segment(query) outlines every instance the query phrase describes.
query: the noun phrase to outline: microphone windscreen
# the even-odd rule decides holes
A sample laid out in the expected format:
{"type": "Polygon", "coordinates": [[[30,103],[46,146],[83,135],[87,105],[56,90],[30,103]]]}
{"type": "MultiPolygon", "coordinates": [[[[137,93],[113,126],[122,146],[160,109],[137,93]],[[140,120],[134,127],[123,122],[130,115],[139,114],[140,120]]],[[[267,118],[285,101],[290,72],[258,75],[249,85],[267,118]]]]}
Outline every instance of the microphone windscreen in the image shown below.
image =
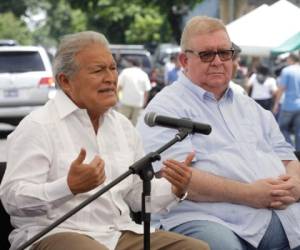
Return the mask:
{"type": "Polygon", "coordinates": [[[149,126],[152,127],[156,125],[155,121],[156,117],[157,116],[155,112],[150,112],[146,114],[144,118],[145,123],[149,126]]]}

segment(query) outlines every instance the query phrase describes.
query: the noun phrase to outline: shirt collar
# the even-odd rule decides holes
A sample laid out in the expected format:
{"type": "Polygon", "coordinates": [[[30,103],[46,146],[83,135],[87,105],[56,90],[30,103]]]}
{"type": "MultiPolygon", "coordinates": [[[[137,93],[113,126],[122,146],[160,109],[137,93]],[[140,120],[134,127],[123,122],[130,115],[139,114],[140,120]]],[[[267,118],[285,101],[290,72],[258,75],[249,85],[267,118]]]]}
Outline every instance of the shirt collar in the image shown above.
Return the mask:
{"type": "Polygon", "coordinates": [[[81,109],[65,94],[62,90],[58,90],[55,96],[54,101],[55,104],[58,111],[59,117],[62,119],[74,112],[82,112],[86,113],[86,110],[82,109],[81,109]]]}
{"type": "MultiPolygon", "coordinates": [[[[60,88],[56,93],[54,100],[55,105],[58,111],[58,112],[60,119],[62,119],[73,113],[75,113],[80,117],[89,117],[86,109],[81,109],[63,92],[60,88]]],[[[102,116],[99,119],[100,124],[102,123],[104,116],[112,109],[110,109],[102,116]]]]}
{"type": "Polygon", "coordinates": [[[224,95],[228,100],[232,100],[234,95],[236,94],[233,89],[230,85],[230,83],[224,95]]]}
{"type": "MultiPolygon", "coordinates": [[[[196,95],[202,100],[215,100],[215,98],[213,94],[212,93],[205,90],[201,87],[192,82],[183,72],[179,72],[178,77],[178,82],[179,82],[185,87],[195,94],[196,95]]],[[[221,99],[224,99],[228,101],[232,101],[233,95],[233,91],[229,86],[221,99]]]]}

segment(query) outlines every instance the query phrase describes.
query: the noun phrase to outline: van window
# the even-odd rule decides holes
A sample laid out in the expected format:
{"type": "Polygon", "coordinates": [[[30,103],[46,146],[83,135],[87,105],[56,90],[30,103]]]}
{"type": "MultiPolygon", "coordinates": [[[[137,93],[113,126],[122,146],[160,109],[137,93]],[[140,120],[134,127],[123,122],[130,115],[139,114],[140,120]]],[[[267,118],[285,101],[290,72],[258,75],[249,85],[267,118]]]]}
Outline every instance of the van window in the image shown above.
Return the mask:
{"type": "Polygon", "coordinates": [[[0,54],[0,73],[20,73],[34,71],[45,71],[45,68],[39,52],[35,51],[1,51],[0,54]]]}

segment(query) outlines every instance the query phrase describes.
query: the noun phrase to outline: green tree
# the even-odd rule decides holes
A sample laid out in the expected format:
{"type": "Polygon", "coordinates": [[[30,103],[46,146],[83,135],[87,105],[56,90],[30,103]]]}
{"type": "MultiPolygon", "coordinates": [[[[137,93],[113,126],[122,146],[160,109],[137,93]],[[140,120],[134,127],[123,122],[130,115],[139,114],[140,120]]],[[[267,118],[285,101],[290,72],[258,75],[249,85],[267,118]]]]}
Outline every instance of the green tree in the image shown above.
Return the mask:
{"type": "Polygon", "coordinates": [[[48,5],[47,0],[1,0],[0,5],[0,13],[11,12],[18,18],[25,16],[25,18],[28,14],[29,13],[28,10],[34,10],[32,11],[39,9],[44,9],[45,5],[48,5]]]}
{"type": "Polygon", "coordinates": [[[170,28],[172,35],[173,40],[177,42],[179,45],[182,29],[182,24],[183,18],[188,12],[191,9],[197,4],[202,2],[202,0],[148,0],[141,0],[145,5],[150,6],[156,6],[159,8],[159,12],[163,15],[164,15],[164,21],[168,24],[167,28],[170,28]]]}
{"type": "Polygon", "coordinates": [[[32,35],[25,22],[20,19],[21,18],[16,18],[14,14],[10,12],[5,12],[7,13],[0,14],[0,38],[3,39],[12,39],[17,41],[18,43],[23,44],[31,44],[32,42],[32,35]]]}
{"type": "Polygon", "coordinates": [[[44,28],[48,29],[48,33],[50,37],[57,41],[60,37],[66,34],[82,31],[86,29],[86,15],[79,9],[72,9],[69,3],[65,0],[48,0],[49,4],[48,8],[46,9],[47,13],[47,19],[44,28]]]}
{"type": "Polygon", "coordinates": [[[113,43],[144,43],[150,41],[160,41],[160,27],[163,23],[163,19],[159,13],[158,8],[154,7],[145,7],[132,3],[129,4],[125,2],[120,3],[122,4],[107,6],[98,10],[94,15],[88,15],[90,19],[89,26],[93,29],[103,32],[109,39],[113,43]]]}
{"type": "Polygon", "coordinates": [[[46,13],[47,19],[43,22],[35,27],[32,36],[36,43],[45,44],[49,46],[57,43],[57,41],[62,35],[88,29],[99,31],[105,34],[109,39],[111,43],[134,43],[157,42],[179,42],[181,33],[182,18],[193,6],[203,0],[101,0],[9,0],[5,0],[0,2],[0,13],[10,10],[18,17],[26,17],[30,19],[33,14],[43,11],[46,13]]]}
{"type": "Polygon", "coordinates": [[[85,1],[77,0],[70,0],[70,5],[81,9],[87,14],[88,20],[88,27],[97,28],[101,28],[104,33],[109,37],[112,42],[128,42],[130,41],[143,42],[145,37],[151,38],[160,42],[173,41],[179,42],[182,29],[181,25],[183,16],[193,7],[203,0],[119,0],[89,0],[85,1]],[[155,18],[157,18],[157,22],[155,22],[155,18]]]}
{"type": "MultiPolygon", "coordinates": [[[[125,32],[125,36],[126,42],[131,43],[145,43],[149,41],[155,42],[159,42],[161,39],[161,35],[160,30],[163,23],[163,19],[161,15],[158,13],[157,8],[144,8],[140,13],[136,13],[134,17],[133,21],[125,32]]],[[[169,37],[171,35],[170,31],[169,33],[169,37]]]]}
{"type": "Polygon", "coordinates": [[[0,33],[3,36],[17,40],[23,44],[40,44],[46,47],[51,47],[56,46],[58,40],[61,36],[66,34],[85,30],[87,21],[86,16],[80,9],[73,9],[70,5],[67,0],[7,0],[5,1],[1,1],[0,6],[0,17],[2,17],[0,22],[1,28],[0,33]],[[39,23],[34,25],[34,30],[29,30],[26,26],[25,19],[31,24],[33,16],[42,12],[45,13],[46,18],[39,23]],[[15,14],[11,13],[8,17],[1,13],[9,9],[15,14]]]}
{"type": "Polygon", "coordinates": [[[17,17],[21,17],[25,13],[27,5],[26,0],[2,0],[0,4],[0,13],[4,13],[9,12],[13,13],[13,15],[17,17]]]}

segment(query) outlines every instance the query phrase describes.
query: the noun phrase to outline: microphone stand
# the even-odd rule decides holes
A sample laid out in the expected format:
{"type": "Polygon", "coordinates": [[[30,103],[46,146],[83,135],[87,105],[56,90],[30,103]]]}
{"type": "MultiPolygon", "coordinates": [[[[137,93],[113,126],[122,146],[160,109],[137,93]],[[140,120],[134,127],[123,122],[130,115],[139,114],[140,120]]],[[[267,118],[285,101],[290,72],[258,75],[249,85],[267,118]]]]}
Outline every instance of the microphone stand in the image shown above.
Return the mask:
{"type": "Polygon", "coordinates": [[[143,222],[144,230],[144,250],[150,250],[150,235],[151,213],[151,181],[154,175],[154,172],[152,166],[152,162],[160,160],[160,154],[177,142],[181,141],[187,137],[187,136],[192,130],[184,128],[185,129],[180,129],[173,139],[153,153],[148,153],[149,157],[146,158],[145,165],[138,164],[137,167],[132,166],[134,169],[134,173],[138,174],[143,181],[142,203],[141,220],[143,222]]]}
{"type": "Polygon", "coordinates": [[[154,152],[149,153],[129,167],[129,169],[114,180],[95,193],[78,205],[37,234],[30,239],[19,247],[18,246],[17,250],[23,250],[28,247],[56,227],[73,215],[106,192],[114,186],[132,174],[138,174],[143,181],[142,204],[142,219],[144,226],[144,250],[150,250],[150,230],[151,212],[150,214],[151,206],[151,199],[150,195],[151,191],[151,179],[153,178],[154,172],[153,174],[152,162],[160,160],[160,154],[167,149],[177,142],[182,140],[186,138],[188,134],[192,132],[192,129],[181,128],[178,132],[173,139],[154,152]]]}

